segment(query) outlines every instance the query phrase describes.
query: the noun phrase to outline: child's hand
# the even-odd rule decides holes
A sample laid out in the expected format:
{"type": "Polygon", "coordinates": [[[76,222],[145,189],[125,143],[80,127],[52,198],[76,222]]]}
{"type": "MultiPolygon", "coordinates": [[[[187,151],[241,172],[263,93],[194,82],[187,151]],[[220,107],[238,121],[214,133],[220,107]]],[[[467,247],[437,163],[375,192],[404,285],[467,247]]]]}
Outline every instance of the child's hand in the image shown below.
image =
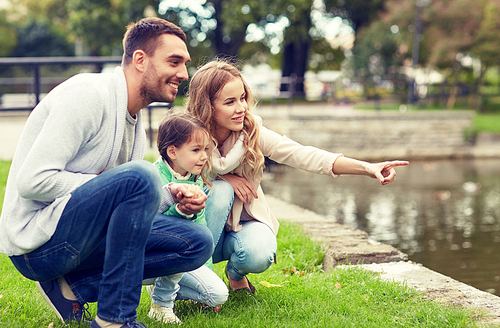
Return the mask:
{"type": "Polygon", "coordinates": [[[207,196],[200,187],[196,185],[182,184],[178,183],[174,183],[169,186],[170,190],[175,202],[179,204],[179,210],[188,215],[195,214],[199,213],[205,206],[205,201],[207,200],[207,196]]]}

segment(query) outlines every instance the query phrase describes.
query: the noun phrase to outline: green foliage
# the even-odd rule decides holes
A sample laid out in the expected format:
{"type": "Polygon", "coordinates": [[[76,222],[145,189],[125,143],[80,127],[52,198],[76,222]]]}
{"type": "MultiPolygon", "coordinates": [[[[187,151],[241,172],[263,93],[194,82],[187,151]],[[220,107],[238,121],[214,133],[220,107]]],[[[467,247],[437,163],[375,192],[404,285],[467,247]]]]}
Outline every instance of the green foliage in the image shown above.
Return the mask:
{"type": "MultiPolygon", "coordinates": [[[[457,0],[451,1],[445,0],[419,1],[422,5],[422,30],[423,36],[420,44],[419,63],[423,66],[428,66],[436,68],[447,68],[457,63],[460,58],[460,54],[465,55],[469,54],[482,60],[483,64],[490,65],[498,62],[495,55],[498,51],[498,45],[497,36],[500,31],[499,6],[496,1],[476,0],[457,0]]],[[[390,26],[394,24],[398,26],[400,31],[409,31],[401,40],[400,46],[404,44],[411,51],[417,8],[417,1],[386,0],[385,10],[380,15],[381,20],[390,26]]]]}
{"type": "Polygon", "coordinates": [[[0,213],[1,215],[1,210],[3,206],[3,203],[6,186],[7,181],[8,173],[10,169],[11,162],[9,161],[0,161],[0,213]]]}
{"type": "Polygon", "coordinates": [[[89,48],[91,55],[111,55],[115,49],[120,49],[120,42],[125,31],[126,23],[122,18],[123,14],[120,6],[120,2],[116,2],[107,0],[69,0],[66,5],[69,15],[68,25],[69,29],[76,38],[81,38],[89,48]]]}
{"type": "Polygon", "coordinates": [[[407,56],[399,47],[398,43],[401,41],[401,34],[391,32],[391,27],[381,22],[374,22],[369,28],[360,30],[350,56],[347,57],[344,68],[345,74],[353,80],[364,85],[365,95],[369,95],[372,88],[373,94],[377,94],[381,92],[376,90],[382,81],[391,81],[396,91],[399,86],[406,87],[405,77],[401,73],[400,67],[407,56]]]}
{"type": "Polygon", "coordinates": [[[327,11],[332,12],[334,15],[339,16],[350,21],[352,27],[356,31],[363,27],[368,25],[375,20],[377,20],[377,15],[383,8],[386,0],[324,0],[327,11]]]}
{"type": "Polygon", "coordinates": [[[498,55],[500,48],[500,44],[498,41],[498,36],[500,29],[500,4],[493,1],[488,1],[484,7],[484,17],[481,21],[477,36],[474,42],[474,46],[470,50],[470,52],[481,59],[482,63],[487,66],[495,65],[499,65],[498,55]]]}
{"type": "MultiPolygon", "coordinates": [[[[12,2],[12,6],[9,10],[9,18],[19,27],[31,26],[29,31],[24,31],[27,35],[20,36],[21,41],[28,39],[34,34],[37,26],[39,34],[41,29],[48,31],[53,39],[57,36],[58,46],[62,38],[66,42],[74,42],[79,39],[87,46],[91,55],[118,55],[122,53],[121,42],[126,26],[131,22],[144,17],[144,11],[152,6],[158,6],[154,0],[123,0],[119,1],[97,0],[18,0],[12,2]]],[[[51,45],[34,44],[24,56],[31,55],[31,53],[51,53],[48,49],[38,49],[38,47],[49,48],[51,45]]],[[[27,47],[20,47],[19,52],[27,47]]],[[[58,55],[66,55],[67,51],[60,54],[58,55]]]]}
{"type": "Polygon", "coordinates": [[[55,30],[45,23],[37,21],[31,21],[17,30],[18,38],[17,45],[10,56],[17,57],[31,57],[54,56],[70,56],[75,54],[73,48],[62,34],[55,30]]]}
{"type": "MultiPolygon", "coordinates": [[[[477,113],[474,118],[473,124],[474,128],[474,131],[478,131],[494,133],[500,133],[500,114],[483,114],[477,113]]],[[[497,105],[500,110],[500,98],[498,101],[497,105]]]]}
{"type": "Polygon", "coordinates": [[[7,21],[7,12],[4,10],[0,10],[0,57],[5,57],[9,55],[16,45],[17,41],[17,34],[15,29],[12,24],[7,21]]]}

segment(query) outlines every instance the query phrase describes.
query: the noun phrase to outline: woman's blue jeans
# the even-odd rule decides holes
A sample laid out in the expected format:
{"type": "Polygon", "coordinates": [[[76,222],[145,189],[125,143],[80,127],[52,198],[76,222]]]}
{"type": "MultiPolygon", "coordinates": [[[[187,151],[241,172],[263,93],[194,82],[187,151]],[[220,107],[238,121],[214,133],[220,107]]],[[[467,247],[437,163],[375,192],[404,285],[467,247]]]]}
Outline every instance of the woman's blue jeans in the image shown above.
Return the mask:
{"type": "Polygon", "coordinates": [[[183,219],[157,214],[161,194],[161,179],[156,169],[151,163],[143,161],[134,161],[117,167],[101,174],[78,188],[74,191],[62,214],[55,232],[51,239],[38,249],[27,254],[11,257],[13,263],[22,274],[31,280],[46,281],[63,276],[80,303],[98,302],[98,316],[104,320],[120,323],[128,322],[137,319],[136,309],[139,304],[143,279],[158,277],[193,270],[204,264],[213,253],[213,239],[210,230],[199,224],[183,219]]]}
{"type": "Polygon", "coordinates": [[[231,231],[229,232],[223,231],[215,248],[213,256],[213,262],[216,263],[227,260],[226,271],[234,280],[238,281],[242,279],[249,273],[261,273],[268,269],[274,261],[277,249],[277,242],[276,237],[272,230],[265,224],[255,220],[242,222],[242,230],[237,232],[231,231]]]}

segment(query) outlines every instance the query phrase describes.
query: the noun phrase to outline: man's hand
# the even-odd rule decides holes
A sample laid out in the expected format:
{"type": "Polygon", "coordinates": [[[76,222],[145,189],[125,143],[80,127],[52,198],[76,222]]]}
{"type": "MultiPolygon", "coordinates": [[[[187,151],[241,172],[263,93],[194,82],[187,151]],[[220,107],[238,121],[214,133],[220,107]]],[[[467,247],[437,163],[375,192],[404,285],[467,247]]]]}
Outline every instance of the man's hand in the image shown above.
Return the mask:
{"type": "Polygon", "coordinates": [[[198,213],[206,207],[205,202],[208,197],[199,186],[195,185],[186,184],[178,183],[173,183],[169,185],[169,189],[173,197],[175,203],[179,203],[178,207],[180,211],[187,215],[193,215],[198,213]]]}

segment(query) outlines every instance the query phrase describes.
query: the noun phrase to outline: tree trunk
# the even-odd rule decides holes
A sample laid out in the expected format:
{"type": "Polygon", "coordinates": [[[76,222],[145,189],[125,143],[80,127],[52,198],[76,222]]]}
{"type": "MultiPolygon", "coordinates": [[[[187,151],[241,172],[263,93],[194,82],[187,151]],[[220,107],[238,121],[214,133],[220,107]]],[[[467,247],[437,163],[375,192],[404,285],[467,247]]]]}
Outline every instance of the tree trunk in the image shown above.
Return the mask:
{"type": "Polygon", "coordinates": [[[282,82],[280,86],[280,92],[290,92],[290,96],[295,97],[305,97],[305,92],[304,83],[305,73],[307,69],[308,55],[311,40],[301,39],[285,44],[283,51],[282,74],[282,82]]]}
{"type": "Polygon", "coordinates": [[[238,55],[239,51],[245,40],[246,25],[243,31],[232,31],[230,39],[226,39],[230,35],[224,35],[224,21],[221,17],[223,9],[223,1],[213,1],[212,3],[215,9],[215,19],[217,20],[217,24],[216,28],[214,32],[215,37],[214,38],[215,47],[217,55],[224,55],[232,57],[236,57],[238,55]]]}

